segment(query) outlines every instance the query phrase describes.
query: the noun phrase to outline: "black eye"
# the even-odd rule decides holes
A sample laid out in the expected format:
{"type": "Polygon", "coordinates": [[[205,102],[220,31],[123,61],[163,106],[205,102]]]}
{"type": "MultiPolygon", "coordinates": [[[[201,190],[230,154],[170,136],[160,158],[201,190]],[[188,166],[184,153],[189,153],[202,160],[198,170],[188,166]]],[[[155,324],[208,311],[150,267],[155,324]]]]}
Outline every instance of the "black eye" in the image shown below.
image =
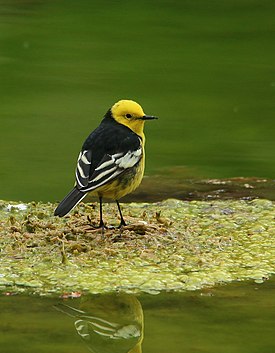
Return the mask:
{"type": "Polygon", "coordinates": [[[132,116],[132,115],[128,113],[127,115],[126,113],[126,118],[130,119],[132,116]]]}

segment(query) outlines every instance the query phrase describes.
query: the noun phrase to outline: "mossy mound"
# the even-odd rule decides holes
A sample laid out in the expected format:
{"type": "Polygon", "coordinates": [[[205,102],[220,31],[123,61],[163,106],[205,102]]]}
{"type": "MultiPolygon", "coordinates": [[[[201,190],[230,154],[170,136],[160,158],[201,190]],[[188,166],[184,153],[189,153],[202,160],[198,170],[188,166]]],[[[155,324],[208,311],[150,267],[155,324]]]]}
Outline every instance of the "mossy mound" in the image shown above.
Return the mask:
{"type": "MultiPolygon", "coordinates": [[[[194,290],[224,282],[253,279],[259,284],[275,272],[275,203],[269,200],[259,199],[250,201],[238,200],[195,201],[189,202],[171,199],[157,203],[134,203],[121,205],[128,225],[123,230],[109,229],[102,234],[101,229],[95,229],[89,220],[98,220],[98,204],[80,204],[70,216],[63,218],[53,217],[54,204],[31,203],[23,205],[0,201],[0,290],[7,292],[27,291],[39,294],[61,294],[65,292],[84,292],[97,293],[114,291],[158,293],[163,290],[194,290]]],[[[117,217],[116,204],[104,204],[105,221],[109,225],[116,225],[120,222],[117,217]]]]}

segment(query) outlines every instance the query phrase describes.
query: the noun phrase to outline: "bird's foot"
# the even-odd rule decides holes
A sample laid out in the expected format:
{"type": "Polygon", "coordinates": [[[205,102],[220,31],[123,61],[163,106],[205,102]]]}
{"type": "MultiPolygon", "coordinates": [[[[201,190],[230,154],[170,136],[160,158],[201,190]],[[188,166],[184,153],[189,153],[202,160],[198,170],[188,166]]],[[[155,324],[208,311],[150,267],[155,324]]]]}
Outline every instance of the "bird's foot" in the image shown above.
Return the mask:
{"type": "Polygon", "coordinates": [[[123,220],[125,219],[121,219],[121,221],[118,227],[118,229],[122,229],[123,227],[127,225],[125,221],[123,220]]]}
{"type": "Polygon", "coordinates": [[[92,220],[91,220],[90,216],[87,216],[88,222],[89,220],[89,225],[94,229],[108,229],[108,227],[104,224],[103,220],[100,220],[99,224],[97,225],[96,226],[92,220]]]}
{"type": "MultiPolygon", "coordinates": [[[[104,220],[100,220],[99,224],[97,225],[94,224],[89,216],[87,216],[89,223],[89,224],[94,230],[101,229],[102,233],[103,234],[104,234],[104,230],[109,230],[116,229],[116,227],[112,226],[108,226],[102,221],[104,220]]],[[[121,226],[120,224],[119,229],[121,226]]]]}
{"type": "Polygon", "coordinates": [[[126,226],[126,223],[123,218],[118,226],[117,227],[113,226],[108,226],[102,221],[104,220],[100,220],[99,224],[97,225],[94,224],[89,216],[87,216],[89,223],[89,225],[93,228],[91,229],[97,230],[95,229],[100,229],[102,230],[102,234],[104,234],[104,230],[106,229],[107,230],[120,229],[120,233],[121,233],[124,226],[126,226]]]}

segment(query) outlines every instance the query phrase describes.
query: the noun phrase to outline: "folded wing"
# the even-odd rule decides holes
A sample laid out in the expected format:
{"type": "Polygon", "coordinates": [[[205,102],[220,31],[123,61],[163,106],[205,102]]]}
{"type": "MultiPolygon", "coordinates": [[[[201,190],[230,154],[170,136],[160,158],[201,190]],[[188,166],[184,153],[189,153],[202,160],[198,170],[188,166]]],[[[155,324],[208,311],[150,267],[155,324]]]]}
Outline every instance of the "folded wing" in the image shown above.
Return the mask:
{"type": "Polygon", "coordinates": [[[137,149],[133,150],[129,150],[112,154],[105,154],[96,168],[91,168],[92,162],[92,150],[84,150],[80,152],[77,164],[76,171],[76,179],[78,188],[83,192],[91,191],[109,182],[117,177],[121,174],[126,170],[135,166],[139,162],[142,157],[142,148],[140,144],[137,149]]]}

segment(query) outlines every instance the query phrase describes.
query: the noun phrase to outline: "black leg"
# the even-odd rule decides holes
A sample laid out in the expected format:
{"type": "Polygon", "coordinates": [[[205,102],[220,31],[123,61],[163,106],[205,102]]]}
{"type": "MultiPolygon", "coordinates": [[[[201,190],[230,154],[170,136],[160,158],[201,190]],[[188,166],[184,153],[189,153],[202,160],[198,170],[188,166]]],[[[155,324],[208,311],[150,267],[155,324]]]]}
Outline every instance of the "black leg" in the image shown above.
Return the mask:
{"type": "Polygon", "coordinates": [[[103,230],[104,226],[103,218],[102,203],[102,198],[100,195],[99,199],[100,205],[100,219],[99,228],[102,228],[103,230]]]}
{"type": "Polygon", "coordinates": [[[103,221],[103,217],[102,202],[102,197],[99,197],[100,209],[100,221],[98,226],[92,225],[92,222],[90,217],[88,215],[88,219],[91,224],[92,228],[95,229],[100,229],[101,227],[102,231],[105,227],[105,225],[103,221]]]}
{"type": "MultiPolygon", "coordinates": [[[[104,229],[111,229],[115,227],[111,227],[113,226],[108,227],[104,224],[103,217],[103,216],[102,198],[100,195],[99,199],[100,207],[100,221],[98,226],[91,226],[95,229],[101,228],[102,230],[102,234],[104,233],[104,229]]],[[[126,222],[124,220],[120,206],[118,200],[116,200],[116,201],[120,216],[120,225],[117,227],[120,228],[126,226],[126,222]]],[[[89,217],[88,219],[90,220],[89,217]]]]}
{"type": "Polygon", "coordinates": [[[126,226],[126,222],[124,221],[120,206],[118,200],[116,200],[116,201],[118,208],[120,216],[121,219],[120,224],[118,228],[121,228],[122,226],[126,226]]]}

